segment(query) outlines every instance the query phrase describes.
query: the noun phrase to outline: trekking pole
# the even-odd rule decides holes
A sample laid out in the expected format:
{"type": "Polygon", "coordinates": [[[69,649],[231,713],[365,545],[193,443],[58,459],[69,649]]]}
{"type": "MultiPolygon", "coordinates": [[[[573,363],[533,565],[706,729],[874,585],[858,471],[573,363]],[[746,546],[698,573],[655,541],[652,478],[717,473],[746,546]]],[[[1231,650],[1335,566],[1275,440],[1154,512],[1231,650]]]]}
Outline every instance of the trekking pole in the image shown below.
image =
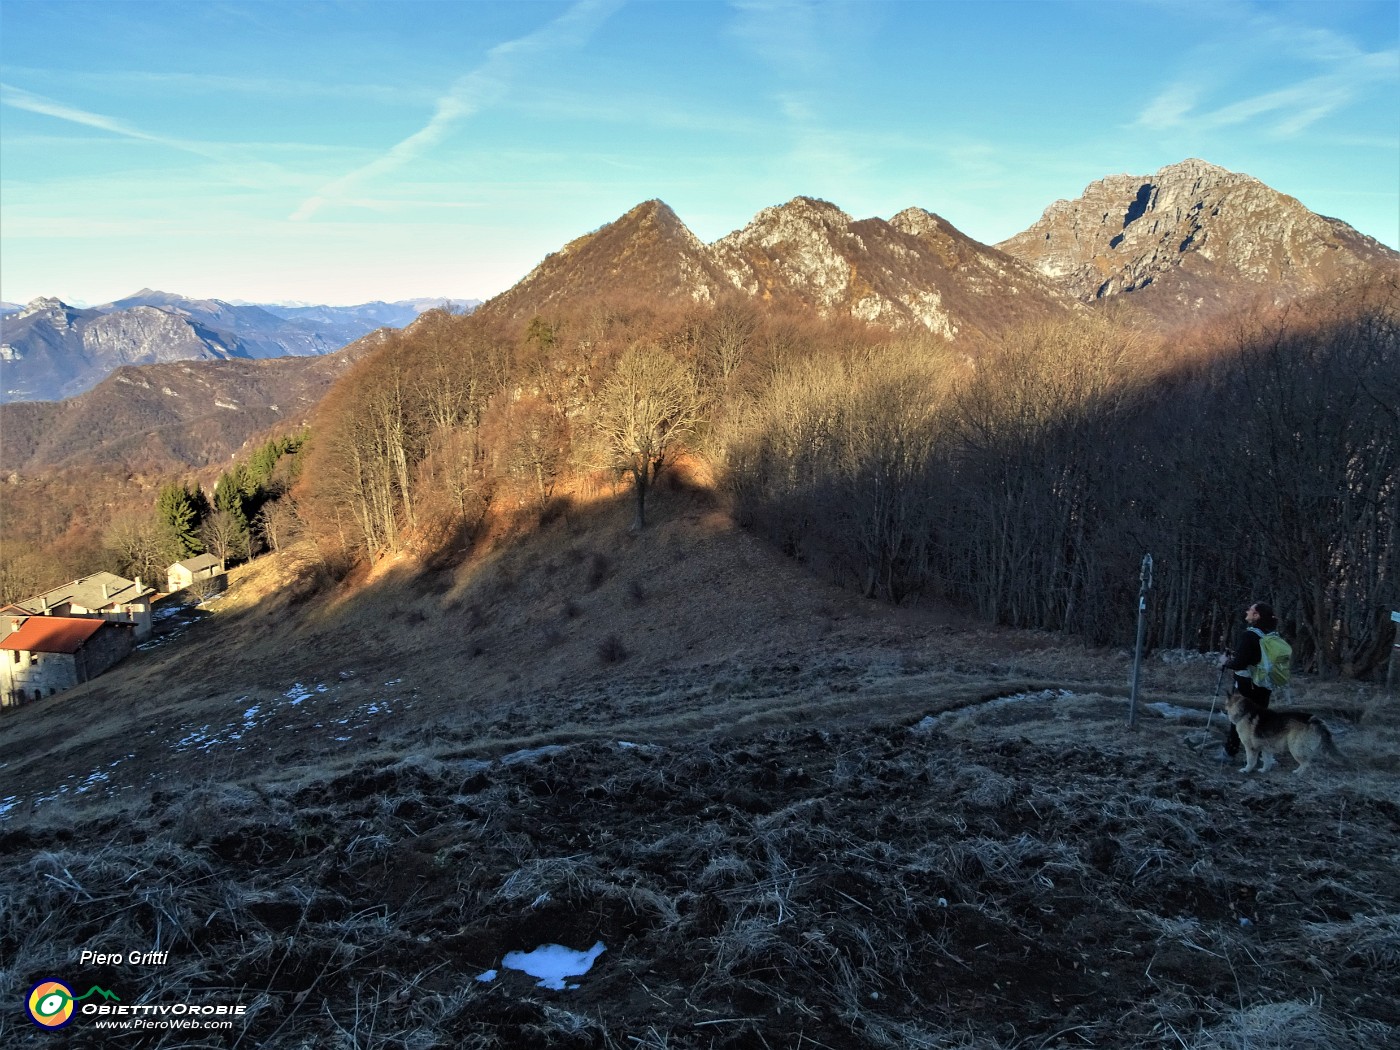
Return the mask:
{"type": "Polygon", "coordinates": [[[1212,723],[1213,717],[1222,683],[1225,668],[1222,663],[1219,671],[1206,728],[1209,732],[1212,723]]]}

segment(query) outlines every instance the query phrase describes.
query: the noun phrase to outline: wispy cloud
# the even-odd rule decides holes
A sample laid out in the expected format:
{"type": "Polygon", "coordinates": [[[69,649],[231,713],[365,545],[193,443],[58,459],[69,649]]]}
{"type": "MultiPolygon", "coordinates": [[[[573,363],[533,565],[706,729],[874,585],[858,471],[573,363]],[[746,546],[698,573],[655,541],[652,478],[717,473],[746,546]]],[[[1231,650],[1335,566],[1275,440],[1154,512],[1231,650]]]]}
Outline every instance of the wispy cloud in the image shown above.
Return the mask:
{"type": "Polygon", "coordinates": [[[771,99],[791,143],[786,160],[789,166],[802,172],[820,172],[828,185],[853,177],[869,168],[871,159],[854,144],[859,136],[832,126],[828,118],[828,94],[846,64],[845,55],[869,10],[860,5],[817,3],[812,0],[730,0],[733,15],[726,33],[768,70],[776,82],[771,99]]]}
{"type": "Polygon", "coordinates": [[[737,13],[729,29],[731,35],[769,66],[786,76],[801,78],[819,74],[824,67],[825,53],[820,44],[816,23],[817,11],[811,0],[733,0],[730,6],[737,13]]]}
{"type": "Polygon", "coordinates": [[[0,105],[38,114],[104,131],[130,139],[157,144],[208,158],[217,158],[218,149],[208,143],[151,133],[120,119],[85,110],[6,84],[0,84],[0,105]]]}
{"type": "Polygon", "coordinates": [[[494,46],[481,66],[457,80],[436,102],[434,114],[422,128],[392,146],[377,158],[333,180],[303,201],[290,217],[296,221],[308,220],[329,205],[351,205],[363,196],[357,189],[363,184],[401,168],[432,150],[466,119],[504,98],[517,78],[531,62],[552,53],[582,47],[607,17],[621,5],[622,0],[581,0],[556,19],[534,33],[494,46]]]}
{"type": "Polygon", "coordinates": [[[1214,130],[1249,124],[1281,139],[1296,136],[1318,122],[1350,106],[1379,86],[1400,81],[1400,50],[1368,51],[1333,30],[1302,25],[1247,8],[1227,7],[1216,16],[1227,15],[1221,38],[1196,50],[1192,70],[1160,91],[1143,110],[1133,126],[1154,132],[1177,129],[1214,130]],[[1250,67],[1277,66],[1280,62],[1294,65],[1292,81],[1267,91],[1255,91],[1230,100],[1221,99],[1250,67]],[[1229,52],[1229,61],[1220,60],[1224,51],[1229,52]]]}
{"type": "MultiPolygon", "coordinates": [[[[239,187],[265,195],[279,191],[303,194],[310,183],[307,179],[264,157],[270,151],[292,154],[305,153],[307,148],[283,143],[259,144],[209,141],[156,133],[123,119],[81,108],[7,84],[0,84],[0,105],[49,117],[76,126],[90,128],[126,139],[192,155],[213,163],[201,166],[199,180],[207,194],[214,185],[239,187]]],[[[94,193],[93,183],[87,181],[84,193],[94,193]]],[[[6,141],[13,146],[22,140],[11,136],[6,141]]],[[[111,176],[105,176],[104,185],[111,185],[111,176]]],[[[167,171],[165,179],[173,177],[167,171]]]]}
{"type": "Polygon", "coordinates": [[[1137,127],[1155,131],[1187,127],[1197,130],[1209,130],[1252,124],[1276,136],[1291,137],[1348,106],[1373,85],[1395,79],[1400,69],[1400,55],[1368,56],[1371,60],[1356,63],[1341,71],[1307,78],[1285,87],[1212,106],[1202,105],[1206,93],[1198,82],[1180,82],[1170,85],[1152,100],[1136,122],[1137,127]]]}
{"type": "MultiPolygon", "coordinates": [[[[393,106],[420,105],[433,102],[436,96],[433,92],[416,87],[343,80],[322,81],[304,78],[259,76],[242,76],[197,72],[130,70],[80,70],[63,70],[62,78],[64,85],[76,85],[99,91],[141,92],[156,96],[168,96],[172,91],[184,96],[200,94],[223,96],[237,95],[252,98],[270,98],[275,100],[318,98],[337,100],[356,100],[393,106]]],[[[39,84],[55,77],[54,71],[43,67],[9,64],[5,67],[12,79],[39,84]]]]}

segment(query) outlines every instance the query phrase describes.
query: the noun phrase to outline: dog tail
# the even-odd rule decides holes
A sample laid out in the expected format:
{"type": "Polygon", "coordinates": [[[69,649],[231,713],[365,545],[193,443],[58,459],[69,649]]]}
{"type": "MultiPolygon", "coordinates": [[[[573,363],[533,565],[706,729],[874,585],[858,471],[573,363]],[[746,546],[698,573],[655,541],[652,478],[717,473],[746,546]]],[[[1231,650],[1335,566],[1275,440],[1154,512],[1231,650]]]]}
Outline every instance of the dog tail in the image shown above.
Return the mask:
{"type": "Polygon", "coordinates": [[[1322,753],[1334,762],[1350,768],[1354,765],[1336,746],[1332,733],[1324,721],[1316,716],[1311,716],[1308,723],[1316,728],[1320,740],[1322,753]]]}

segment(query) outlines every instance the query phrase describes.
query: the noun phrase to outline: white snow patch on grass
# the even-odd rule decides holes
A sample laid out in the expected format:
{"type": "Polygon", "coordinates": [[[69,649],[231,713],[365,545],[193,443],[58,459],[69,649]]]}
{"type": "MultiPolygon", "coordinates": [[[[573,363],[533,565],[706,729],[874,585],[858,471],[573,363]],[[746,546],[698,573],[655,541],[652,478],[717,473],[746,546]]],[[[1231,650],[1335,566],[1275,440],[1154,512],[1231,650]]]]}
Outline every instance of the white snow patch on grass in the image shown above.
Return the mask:
{"type": "Polygon", "coordinates": [[[1076,695],[1069,690],[1059,689],[1047,689],[1030,693],[1020,693],[992,699],[979,704],[971,705],[936,715],[928,715],[917,723],[909,727],[910,732],[917,734],[927,733],[939,726],[944,719],[951,717],[965,717],[974,712],[992,709],[1009,705],[1030,702],[1048,703],[1054,701],[1071,699],[1076,695]]]}
{"type": "Polygon", "coordinates": [[[502,757],[500,761],[502,765],[512,765],[564,752],[567,748],[563,745],[547,745],[537,748],[517,751],[502,757]]]}
{"type": "MultiPolygon", "coordinates": [[[[530,952],[515,951],[505,954],[501,966],[523,972],[538,979],[537,987],[559,990],[577,989],[580,985],[567,983],[567,978],[583,976],[590,970],[594,962],[606,949],[601,939],[586,951],[577,951],[558,944],[545,944],[530,952]]],[[[477,981],[489,982],[495,979],[497,971],[492,969],[476,976],[477,981]]]]}

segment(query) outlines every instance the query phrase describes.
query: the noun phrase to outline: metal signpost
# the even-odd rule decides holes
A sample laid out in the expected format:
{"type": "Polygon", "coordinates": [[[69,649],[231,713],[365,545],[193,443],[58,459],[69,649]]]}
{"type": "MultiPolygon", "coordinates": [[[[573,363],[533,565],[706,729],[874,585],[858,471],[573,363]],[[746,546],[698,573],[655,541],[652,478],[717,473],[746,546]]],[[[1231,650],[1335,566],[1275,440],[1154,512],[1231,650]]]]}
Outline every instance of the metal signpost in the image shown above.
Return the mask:
{"type": "Polygon", "coordinates": [[[1142,563],[1135,652],[1130,695],[1130,706],[1128,722],[1129,728],[1135,727],[1137,699],[1140,676],[1140,671],[1145,632],[1145,619],[1147,594],[1152,585],[1152,557],[1150,553],[1144,556],[1142,563]]]}

